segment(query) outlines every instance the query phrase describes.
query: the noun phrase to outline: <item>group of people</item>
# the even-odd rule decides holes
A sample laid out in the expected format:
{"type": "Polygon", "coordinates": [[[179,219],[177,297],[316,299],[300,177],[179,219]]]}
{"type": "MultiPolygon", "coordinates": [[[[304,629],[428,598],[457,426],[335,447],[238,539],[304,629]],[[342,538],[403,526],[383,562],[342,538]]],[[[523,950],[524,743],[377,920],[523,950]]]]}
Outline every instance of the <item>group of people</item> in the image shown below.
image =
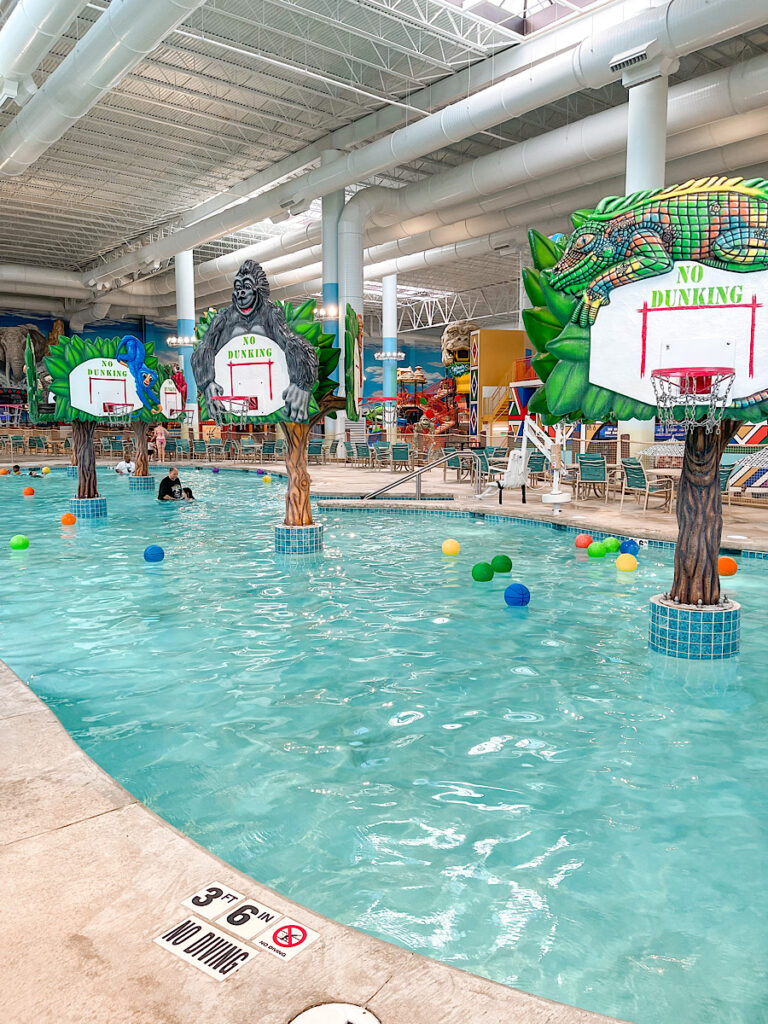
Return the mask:
{"type": "Polygon", "coordinates": [[[161,480],[158,493],[158,500],[165,501],[171,501],[184,500],[191,501],[195,500],[193,493],[189,487],[183,487],[179,478],[179,473],[177,467],[170,467],[169,471],[167,476],[161,480]]]}
{"type": "MultiPolygon", "coordinates": [[[[148,436],[147,445],[149,460],[155,457],[159,463],[165,463],[166,447],[168,435],[167,429],[161,424],[156,424],[148,436]]],[[[135,471],[135,463],[129,456],[124,455],[123,459],[116,465],[115,472],[120,475],[132,475],[135,471]]]]}

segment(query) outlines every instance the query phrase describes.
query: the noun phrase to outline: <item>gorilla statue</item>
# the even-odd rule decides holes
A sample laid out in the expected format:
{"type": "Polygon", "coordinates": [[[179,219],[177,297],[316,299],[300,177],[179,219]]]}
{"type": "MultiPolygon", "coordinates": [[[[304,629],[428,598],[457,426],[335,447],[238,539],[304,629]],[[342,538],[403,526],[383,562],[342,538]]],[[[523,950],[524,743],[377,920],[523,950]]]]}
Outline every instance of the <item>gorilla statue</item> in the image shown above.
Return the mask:
{"type": "Polygon", "coordinates": [[[224,393],[221,386],[216,383],[214,366],[216,354],[235,336],[261,332],[280,347],[285,354],[290,383],[283,393],[286,417],[289,421],[302,422],[307,420],[310,394],[318,372],[318,357],[313,345],[289,329],[283,311],[269,300],[269,285],[265,272],[258,263],[247,259],[240,267],[234,280],[231,305],[218,312],[192,355],[191,362],[196,382],[207,403],[224,393]]]}

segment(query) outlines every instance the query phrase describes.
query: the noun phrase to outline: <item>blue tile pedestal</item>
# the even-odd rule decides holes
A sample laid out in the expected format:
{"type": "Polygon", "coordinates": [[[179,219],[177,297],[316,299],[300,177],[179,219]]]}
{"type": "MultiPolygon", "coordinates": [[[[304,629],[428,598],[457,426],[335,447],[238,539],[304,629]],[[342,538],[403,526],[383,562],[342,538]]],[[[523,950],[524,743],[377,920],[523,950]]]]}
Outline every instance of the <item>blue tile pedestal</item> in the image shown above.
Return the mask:
{"type": "Polygon", "coordinates": [[[78,467],[73,465],[68,465],[66,468],[66,473],[67,477],[72,478],[78,478],[78,467]]]}
{"type": "Polygon", "coordinates": [[[323,525],[318,523],[312,525],[295,527],[282,525],[275,526],[275,554],[286,555],[313,554],[323,551],[323,525]]]}
{"type": "Polygon", "coordinates": [[[103,517],[107,515],[107,500],[104,496],[95,498],[87,498],[83,499],[71,498],[69,504],[69,511],[73,513],[80,519],[93,519],[103,517]]]}
{"type": "Polygon", "coordinates": [[[689,660],[720,660],[736,656],[739,652],[741,605],[732,601],[726,601],[723,605],[702,607],[675,604],[663,599],[662,595],[655,595],[650,602],[650,649],[669,656],[689,660]]]}
{"type": "Polygon", "coordinates": [[[128,482],[128,487],[129,491],[136,491],[149,492],[155,490],[155,484],[154,479],[150,476],[139,477],[135,476],[130,476],[128,482]]]}

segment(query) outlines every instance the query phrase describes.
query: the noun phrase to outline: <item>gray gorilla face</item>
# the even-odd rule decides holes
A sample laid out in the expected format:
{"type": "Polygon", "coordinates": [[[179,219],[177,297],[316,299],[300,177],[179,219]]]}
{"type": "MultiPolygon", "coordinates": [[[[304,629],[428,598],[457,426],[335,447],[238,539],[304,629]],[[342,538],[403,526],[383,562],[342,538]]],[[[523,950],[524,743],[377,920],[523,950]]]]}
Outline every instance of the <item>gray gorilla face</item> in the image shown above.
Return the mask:
{"type": "Polygon", "coordinates": [[[254,278],[249,274],[238,275],[235,278],[233,286],[233,301],[239,312],[245,316],[251,313],[256,303],[256,284],[254,278]]]}

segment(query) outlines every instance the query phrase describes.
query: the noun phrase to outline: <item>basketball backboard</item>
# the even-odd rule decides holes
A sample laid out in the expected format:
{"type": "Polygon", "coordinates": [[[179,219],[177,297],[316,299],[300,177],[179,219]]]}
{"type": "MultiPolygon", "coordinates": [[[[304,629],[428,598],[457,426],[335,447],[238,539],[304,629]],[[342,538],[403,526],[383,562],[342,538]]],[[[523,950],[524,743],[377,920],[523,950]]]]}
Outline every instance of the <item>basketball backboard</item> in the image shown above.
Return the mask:
{"type": "Polygon", "coordinates": [[[72,371],[69,378],[70,390],[70,403],[72,407],[95,416],[107,418],[107,407],[112,406],[130,405],[133,410],[140,409],[143,405],[137,393],[133,379],[127,367],[111,358],[93,358],[78,364],[72,371]]]}
{"type": "Polygon", "coordinates": [[[236,400],[240,409],[244,400],[248,401],[248,419],[270,416],[284,407],[283,394],[290,382],[285,355],[277,344],[262,334],[234,336],[216,355],[214,368],[216,382],[222,390],[221,404],[225,406],[227,396],[236,400]]]}

